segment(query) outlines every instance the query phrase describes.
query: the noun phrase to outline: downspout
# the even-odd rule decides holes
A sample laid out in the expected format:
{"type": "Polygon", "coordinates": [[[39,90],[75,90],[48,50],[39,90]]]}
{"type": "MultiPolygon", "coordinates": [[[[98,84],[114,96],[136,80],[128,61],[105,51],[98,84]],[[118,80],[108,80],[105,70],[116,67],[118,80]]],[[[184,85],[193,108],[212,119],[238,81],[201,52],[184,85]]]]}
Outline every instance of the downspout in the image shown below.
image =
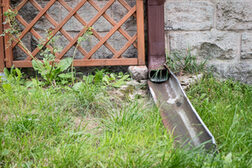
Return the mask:
{"type": "Polygon", "coordinates": [[[168,80],[168,69],[164,66],[166,62],[165,46],[165,42],[164,21],[164,4],[165,0],[147,0],[147,5],[148,27],[148,61],[149,75],[149,79],[153,82],[163,82],[168,80]]]}
{"type": "Polygon", "coordinates": [[[206,149],[215,151],[216,147],[216,143],[213,136],[198,114],[183,90],[179,81],[174,74],[170,71],[166,65],[165,43],[164,20],[164,4],[165,0],[147,0],[148,29],[148,57],[149,79],[148,84],[150,92],[155,102],[159,109],[164,125],[173,135],[175,139],[175,142],[183,146],[196,147],[202,146],[206,149]]]}

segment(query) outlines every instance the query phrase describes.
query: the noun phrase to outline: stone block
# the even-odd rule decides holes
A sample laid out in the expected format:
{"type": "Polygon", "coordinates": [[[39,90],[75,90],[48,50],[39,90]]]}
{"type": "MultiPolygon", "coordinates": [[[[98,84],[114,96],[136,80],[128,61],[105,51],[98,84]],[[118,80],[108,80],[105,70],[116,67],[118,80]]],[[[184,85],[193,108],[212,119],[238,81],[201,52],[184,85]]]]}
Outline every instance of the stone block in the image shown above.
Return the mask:
{"type": "Polygon", "coordinates": [[[216,11],[217,9],[217,29],[222,30],[222,29],[229,30],[243,30],[252,29],[252,1],[250,0],[222,0],[217,3],[216,11]]]}
{"type": "Polygon", "coordinates": [[[128,70],[132,78],[139,81],[141,80],[145,80],[147,79],[148,69],[146,66],[129,66],[128,70]]]}
{"type": "Polygon", "coordinates": [[[239,37],[240,37],[238,33],[230,32],[224,32],[213,30],[214,31],[200,32],[171,32],[169,33],[170,45],[170,50],[171,52],[184,50],[189,49],[191,49],[192,53],[200,57],[201,58],[224,60],[231,60],[238,56],[239,54],[239,37]]]}
{"type": "Polygon", "coordinates": [[[166,2],[165,5],[165,29],[168,30],[208,30],[212,28],[213,26],[214,6],[212,3],[208,2],[193,2],[189,1],[191,2],[166,2]]]}
{"type": "Polygon", "coordinates": [[[241,58],[244,59],[252,59],[252,33],[243,33],[242,36],[241,52],[241,58]]]}
{"type": "Polygon", "coordinates": [[[244,83],[251,84],[252,84],[252,68],[251,63],[247,62],[239,62],[241,63],[236,63],[227,65],[223,64],[219,64],[213,65],[215,69],[215,71],[214,71],[219,77],[229,79],[238,80],[244,83]]]}

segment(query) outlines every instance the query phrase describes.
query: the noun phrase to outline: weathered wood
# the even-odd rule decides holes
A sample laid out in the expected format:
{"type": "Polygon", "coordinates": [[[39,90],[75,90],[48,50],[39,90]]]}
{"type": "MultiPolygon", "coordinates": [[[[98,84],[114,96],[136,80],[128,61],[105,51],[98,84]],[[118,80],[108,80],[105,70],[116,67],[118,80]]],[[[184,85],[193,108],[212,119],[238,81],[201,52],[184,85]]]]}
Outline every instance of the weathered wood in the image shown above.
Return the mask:
{"type": "MultiPolygon", "coordinates": [[[[124,0],[117,0],[124,8],[128,10],[128,13],[117,23],[113,18],[106,14],[106,12],[116,0],[109,0],[103,8],[99,7],[94,0],[83,0],[78,3],[74,8],[70,7],[68,3],[63,0],[56,0],[70,13],[59,23],[53,19],[47,11],[51,8],[50,7],[57,1],[55,0],[50,0],[43,9],[36,0],[22,0],[20,4],[14,10],[19,10],[29,1],[39,12],[37,16],[30,22],[32,23],[28,23],[19,15],[17,15],[17,19],[25,28],[21,33],[20,40],[29,32],[38,40],[42,38],[40,34],[34,30],[33,26],[37,23],[39,19],[43,16],[55,27],[52,32],[52,37],[56,35],[57,32],[61,32],[61,33],[69,42],[67,46],[59,53],[56,53],[56,60],[60,60],[72,47],[76,45],[78,38],[84,34],[90,26],[91,27],[100,17],[104,17],[113,27],[106,35],[105,37],[100,36],[96,30],[92,29],[93,35],[100,41],[88,52],[80,46],[77,48],[84,57],[83,59],[78,59],[74,60],[74,66],[95,66],[118,65],[142,65],[145,63],[144,46],[144,41],[143,4],[143,0],[136,0],[136,5],[132,7],[124,0]],[[73,38],[68,32],[63,29],[63,26],[72,18],[70,17],[74,17],[85,27],[73,38]],[[87,23],[77,12],[87,2],[97,10],[97,14],[87,23]],[[122,36],[124,36],[127,41],[122,48],[118,51],[111,46],[107,41],[113,34],[118,31],[122,36]],[[142,32],[137,32],[132,38],[121,26],[132,16],[137,17],[137,30],[142,32]],[[110,59],[93,59],[92,56],[103,44],[107,48],[113,53],[113,57],[110,59]],[[122,58],[121,55],[132,45],[138,49],[138,58],[122,58]],[[139,19],[143,19],[140,22],[139,19]]],[[[33,56],[34,58],[39,52],[41,48],[36,48],[32,51],[27,51],[18,41],[18,39],[15,40],[9,50],[6,50],[7,57],[6,59],[9,68],[12,64],[18,67],[32,67],[31,61],[33,56]],[[12,55],[12,50],[15,46],[19,47],[27,56],[26,60],[20,61],[15,61],[12,63],[13,58],[12,55]]],[[[51,46],[47,44],[50,39],[49,37],[42,45],[48,47],[51,51],[53,50],[51,46]]],[[[1,0],[7,2],[9,0],[1,0]]],[[[8,5],[5,10],[9,7],[8,5]]]]}
{"type": "MultiPolygon", "coordinates": [[[[4,40],[3,36],[0,36],[0,72],[3,72],[4,66],[5,68],[4,55],[4,40]]],[[[3,14],[2,7],[0,7],[0,34],[3,34],[3,23],[2,25],[3,21],[3,17],[2,19],[3,14]]],[[[2,4],[2,0],[0,0],[0,4],[2,4]]]]}
{"type": "Polygon", "coordinates": [[[108,40],[116,31],[125,21],[127,21],[128,18],[136,11],[136,7],[133,7],[121,20],[120,22],[111,29],[109,33],[107,33],[105,37],[101,40],[100,41],[93,49],[89,52],[87,57],[84,57],[84,59],[89,59],[95,52],[97,50],[104,44],[104,42],[108,40]]]}
{"type": "MultiPolygon", "coordinates": [[[[86,0],[81,1],[70,13],[69,11],[69,14],[60,22],[61,23],[57,25],[51,34],[51,38],[49,38],[44,42],[45,43],[41,45],[44,46],[45,46],[58,31],[68,22],[66,21],[69,21],[74,14],[86,3],[86,0]]],[[[40,50],[41,49],[37,48],[33,51],[33,55],[36,55],[40,50]]],[[[75,44],[77,40],[73,43],[73,41],[68,44],[71,44],[71,47],[75,44]]]]}
{"type": "MultiPolygon", "coordinates": [[[[78,38],[82,36],[86,31],[89,27],[90,27],[100,18],[102,14],[106,12],[106,11],[114,2],[114,0],[110,0],[96,15],[87,25],[87,27],[86,27],[80,31],[73,41],[70,43],[68,45],[61,53],[59,57],[60,58],[62,58],[65,54],[72,46],[73,45],[77,42],[78,38]]],[[[90,51],[89,53],[86,57],[83,58],[90,57],[89,55],[90,55],[90,51]]],[[[95,48],[95,51],[99,49],[98,47],[96,50],[95,48]]]]}
{"type": "MultiPolygon", "coordinates": [[[[102,15],[113,27],[114,25],[115,27],[116,23],[113,18],[112,18],[108,15],[105,13],[102,15]]],[[[129,39],[130,41],[131,37],[124,29],[120,27],[118,30],[128,41],[129,39]]],[[[100,9],[93,0],[89,0],[89,3],[98,11],[102,10],[100,9]]],[[[127,8],[129,10],[132,8],[128,5],[127,8]]],[[[133,46],[137,47],[136,45],[133,46]]],[[[106,42],[105,43],[106,45],[106,42]]]]}
{"type": "Polygon", "coordinates": [[[145,65],[145,46],[144,42],[145,44],[144,35],[144,13],[143,4],[143,0],[136,0],[136,6],[138,10],[137,11],[137,41],[138,57],[138,64],[141,65],[145,65]]]}
{"type": "Polygon", "coordinates": [[[123,47],[122,49],[121,47],[121,49],[117,54],[113,56],[113,58],[117,58],[121,56],[132,44],[133,42],[134,44],[134,42],[137,38],[136,34],[135,36],[130,39],[123,47]]]}
{"type": "MultiPolygon", "coordinates": [[[[109,66],[130,65],[137,65],[138,63],[138,59],[136,58],[128,58],[126,59],[99,59],[81,60],[74,60],[74,66],[80,67],[85,66],[109,66]]],[[[13,65],[16,67],[32,67],[32,62],[30,61],[13,61],[13,65]]]]}
{"type": "MultiPolygon", "coordinates": [[[[58,24],[49,14],[45,13],[44,15],[48,20],[54,27],[57,27],[58,24]]],[[[58,30],[61,32],[68,41],[72,41],[73,40],[71,36],[63,29],[58,30]]],[[[36,1],[32,0],[31,3],[40,11],[42,11],[42,8],[41,7],[36,1]]],[[[83,48],[79,46],[78,49],[83,55],[87,55],[87,53],[83,48]]],[[[33,58],[29,57],[25,60],[30,60],[33,58]]],[[[58,53],[56,53],[56,58],[58,55],[58,53]]],[[[21,20],[19,19],[18,19],[19,21],[21,20]]],[[[47,47],[49,46],[47,45],[46,45],[47,47]]],[[[34,54],[33,56],[35,56],[34,54]]]]}
{"type": "Polygon", "coordinates": [[[24,0],[22,1],[21,1],[15,9],[17,11],[19,11],[28,1],[29,0],[24,0]]]}
{"type": "MultiPolygon", "coordinates": [[[[10,37],[7,35],[5,35],[4,39],[4,43],[5,57],[6,55],[5,59],[5,63],[6,67],[11,67],[12,65],[13,58],[12,49],[10,42],[10,37]]],[[[3,9],[3,13],[7,11],[9,8],[10,7],[9,0],[2,0],[3,5],[4,3],[3,9]]],[[[5,24],[4,27],[5,30],[9,28],[9,25],[7,24],[5,24]]],[[[5,17],[3,17],[4,19],[5,22],[5,17]]]]}
{"type": "MultiPolygon", "coordinates": [[[[83,26],[86,26],[87,24],[81,17],[78,13],[75,13],[74,16],[83,26]]],[[[65,8],[67,10],[70,12],[72,9],[64,0],[58,0],[65,8]]],[[[118,52],[108,43],[106,41],[104,45],[114,54],[115,54],[118,52]]],[[[103,39],[102,38],[93,28],[92,31],[92,32],[95,37],[99,40],[103,39]]],[[[90,5],[91,4],[90,0],[89,1],[90,5]]],[[[99,9],[96,10],[98,11],[101,9],[97,10],[99,9]]],[[[86,55],[87,54],[83,55],[86,56],[86,55]]]]}
{"type": "MultiPolygon", "coordinates": [[[[22,39],[30,30],[37,22],[49,9],[55,2],[57,0],[50,0],[42,11],[40,11],[38,15],[30,22],[32,23],[28,23],[30,24],[26,27],[25,28],[22,32],[19,38],[22,39]]],[[[14,48],[17,44],[19,42],[17,42],[18,40],[14,42],[12,46],[14,48]]],[[[3,1],[8,1],[8,5],[9,4],[9,0],[5,0],[3,1]]],[[[9,6],[8,7],[9,9],[9,6]]]]}
{"type": "MultiPolygon", "coordinates": [[[[33,36],[38,40],[40,40],[43,38],[38,34],[40,33],[38,33],[32,28],[30,31],[33,36]]],[[[28,23],[19,15],[16,16],[16,17],[19,22],[25,26],[28,26],[28,23]]],[[[23,47],[20,47],[21,50],[26,53],[27,56],[27,53],[28,55],[27,60],[28,58],[32,58],[30,56],[29,54],[30,54],[33,54],[31,53],[28,54],[28,53],[27,52],[23,47]]],[[[49,45],[45,46],[50,49],[51,52],[53,52],[53,48],[49,45]]],[[[20,44],[17,45],[20,46],[20,44]]],[[[33,57],[35,57],[34,55],[33,57]]]]}

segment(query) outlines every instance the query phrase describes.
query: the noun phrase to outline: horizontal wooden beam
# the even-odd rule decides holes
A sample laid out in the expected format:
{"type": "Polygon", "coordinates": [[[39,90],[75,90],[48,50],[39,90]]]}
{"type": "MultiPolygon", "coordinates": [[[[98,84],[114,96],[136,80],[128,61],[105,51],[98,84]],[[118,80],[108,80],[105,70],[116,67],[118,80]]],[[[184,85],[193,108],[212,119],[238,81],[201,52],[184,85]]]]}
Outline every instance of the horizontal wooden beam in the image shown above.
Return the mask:
{"type": "MultiPolygon", "coordinates": [[[[119,59],[98,59],[80,60],[74,60],[74,66],[78,67],[89,66],[116,66],[123,65],[121,66],[132,65],[137,65],[138,63],[138,59],[136,58],[121,58],[119,59]]],[[[13,65],[16,67],[32,67],[32,62],[30,61],[13,61],[13,65]]]]}

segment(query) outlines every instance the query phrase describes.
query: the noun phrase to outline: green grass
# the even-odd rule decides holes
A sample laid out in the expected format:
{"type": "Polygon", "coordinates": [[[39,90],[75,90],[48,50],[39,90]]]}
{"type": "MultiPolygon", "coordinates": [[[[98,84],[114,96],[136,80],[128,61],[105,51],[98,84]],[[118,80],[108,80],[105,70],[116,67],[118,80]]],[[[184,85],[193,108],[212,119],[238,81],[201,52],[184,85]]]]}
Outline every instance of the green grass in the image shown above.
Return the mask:
{"type": "Polygon", "coordinates": [[[87,80],[72,88],[65,86],[43,88],[36,85],[28,88],[22,85],[13,82],[1,85],[0,92],[0,167],[175,167],[251,167],[251,161],[251,113],[251,87],[232,82],[219,82],[212,78],[206,78],[189,89],[188,93],[193,103],[205,122],[216,138],[220,151],[218,155],[208,154],[200,149],[185,150],[173,147],[173,139],[166,132],[161,121],[158,109],[150,102],[143,102],[137,99],[133,101],[128,99],[120,100],[106,91],[108,88],[98,82],[94,83],[87,80]],[[232,153],[231,160],[229,153],[232,153]]]}
{"type": "Polygon", "coordinates": [[[207,59],[206,59],[202,61],[197,60],[197,56],[192,54],[190,49],[185,50],[187,51],[175,51],[170,54],[167,53],[166,58],[166,63],[167,67],[176,74],[180,74],[180,75],[184,73],[195,74],[211,70],[211,68],[206,68],[207,59]]]}
{"type": "Polygon", "coordinates": [[[188,96],[199,114],[203,120],[215,137],[217,142],[220,153],[223,157],[229,155],[232,159],[232,167],[252,167],[252,86],[245,85],[240,83],[229,80],[221,82],[210,76],[206,76],[205,78],[194,85],[187,91],[188,96]]]}

